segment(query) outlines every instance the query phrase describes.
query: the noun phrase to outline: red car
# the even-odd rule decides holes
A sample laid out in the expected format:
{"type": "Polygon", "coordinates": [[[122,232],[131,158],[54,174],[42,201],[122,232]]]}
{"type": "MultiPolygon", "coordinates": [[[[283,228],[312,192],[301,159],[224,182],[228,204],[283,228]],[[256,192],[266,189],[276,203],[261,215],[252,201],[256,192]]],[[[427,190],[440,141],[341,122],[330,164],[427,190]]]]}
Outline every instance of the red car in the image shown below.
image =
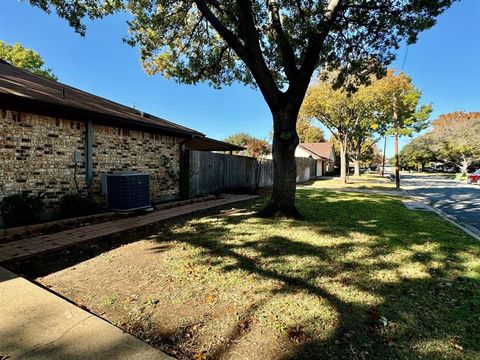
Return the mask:
{"type": "Polygon", "coordinates": [[[467,183],[469,184],[473,184],[472,183],[480,185],[480,170],[476,170],[475,172],[469,175],[468,175],[467,179],[467,183]]]}

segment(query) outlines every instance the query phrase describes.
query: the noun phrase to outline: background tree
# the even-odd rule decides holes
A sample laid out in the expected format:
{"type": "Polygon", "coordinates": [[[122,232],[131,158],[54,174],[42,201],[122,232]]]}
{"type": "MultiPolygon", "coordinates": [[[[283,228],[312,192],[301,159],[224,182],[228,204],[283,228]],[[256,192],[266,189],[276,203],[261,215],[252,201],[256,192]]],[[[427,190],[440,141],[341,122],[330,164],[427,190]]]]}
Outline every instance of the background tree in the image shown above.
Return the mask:
{"type": "Polygon", "coordinates": [[[44,67],[44,61],[40,55],[35,51],[31,49],[28,49],[17,43],[10,45],[0,40],[0,58],[14,66],[27,70],[35,74],[40,75],[49,79],[57,81],[58,79],[53,73],[51,69],[44,67]]]}
{"type": "Polygon", "coordinates": [[[48,12],[54,7],[59,15],[64,18],[82,35],[86,27],[81,23],[84,17],[96,18],[127,8],[131,13],[128,43],[139,46],[144,69],[151,74],[160,73],[184,83],[192,84],[206,80],[216,87],[237,81],[258,86],[272,114],[274,126],[273,147],[274,179],[270,202],[264,210],[263,215],[299,216],[295,207],[296,169],[294,153],[299,140],[296,131],[297,116],[313,73],[320,67],[338,68],[337,84],[341,84],[347,76],[356,80],[349,87],[364,82],[373,73],[383,73],[384,65],[394,60],[394,51],[404,39],[410,44],[416,41],[418,33],[434,25],[436,17],[452,4],[452,0],[369,0],[324,0],[314,1],[278,0],[188,0],[182,1],[160,0],[29,0],[30,3],[48,12]]]}
{"type": "Polygon", "coordinates": [[[418,169],[419,164],[421,168],[421,171],[425,171],[425,167],[427,163],[437,160],[438,156],[434,150],[434,140],[432,136],[428,133],[413,139],[407,144],[403,147],[399,154],[400,162],[402,167],[418,169]]]}
{"type": "Polygon", "coordinates": [[[334,137],[339,148],[340,158],[340,180],[345,183],[347,178],[348,162],[347,155],[347,151],[351,133],[355,119],[352,107],[351,95],[342,89],[336,90],[332,89],[332,84],[327,81],[320,81],[309,88],[301,109],[301,117],[318,120],[329,130],[334,137]]]}
{"type": "Polygon", "coordinates": [[[381,165],[383,159],[383,155],[379,147],[377,146],[376,139],[367,138],[363,143],[360,153],[360,165],[370,168],[371,167],[377,167],[381,165]]]}
{"type": "Polygon", "coordinates": [[[378,87],[373,85],[379,80],[373,79],[373,84],[366,86],[361,86],[356,93],[350,99],[352,109],[351,113],[352,117],[348,147],[349,158],[353,159],[354,165],[354,176],[360,176],[360,164],[364,161],[366,157],[374,155],[375,151],[374,147],[387,127],[390,120],[381,109],[383,102],[382,98],[383,94],[378,92],[378,87]]]}
{"type": "Polygon", "coordinates": [[[266,141],[262,139],[257,139],[255,138],[247,144],[247,151],[248,155],[256,158],[261,156],[262,155],[266,155],[270,153],[271,149],[270,144],[266,141]]]}
{"type": "MultiPolygon", "coordinates": [[[[383,111],[378,110],[384,103],[377,98],[384,95],[376,92],[377,87],[361,85],[356,92],[350,93],[345,87],[335,90],[328,79],[318,82],[310,87],[301,109],[301,118],[316,119],[326,126],[335,138],[339,146],[340,158],[340,178],[342,182],[346,182],[349,158],[354,160],[355,175],[360,176],[360,164],[363,153],[374,144],[373,138],[374,133],[386,128],[386,119],[383,111]]],[[[321,78],[332,78],[327,74],[322,74],[321,78]]]]}
{"type": "Polygon", "coordinates": [[[325,142],[325,138],[323,130],[319,126],[315,126],[312,121],[312,120],[304,118],[299,118],[297,122],[296,128],[300,143],[310,143],[325,142]]]}
{"type": "Polygon", "coordinates": [[[384,118],[391,119],[391,125],[386,134],[394,134],[395,141],[394,145],[395,155],[395,168],[396,188],[400,189],[400,166],[398,140],[400,136],[410,136],[414,133],[425,129],[428,125],[428,119],[432,110],[432,105],[419,105],[421,95],[421,91],[414,87],[410,78],[403,72],[396,76],[393,70],[389,70],[386,76],[372,85],[382,101],[382,104],[378,107],[383,113],[384,118]]]}
{"type": "Polygon", "coordinates": [[[480,112],[455,112],[442,115],[433,122],[433,129],[429,134],[433,143],[432,148],[444,161],[453,163],[460,167],[462,175],[466,175],[469,167],[473,162],[480,159],[480,112]]]}
{"type": "Polygon", "coordinates": [[[332,144],[333,149],[335,156],[334,168],[336,169],[340,169],[340,148],[338,142],[333,134],[329,136],[328,142],[332,144]]]}
{"type": "Polygon", "coordinates": [[[224,141],[233,144],[245,147],[248,156],[257,157],[268,154],[272,151],[270,145],[267,141],[255,137],[246,133],[238,133],[230,136],[224,139],[224,141]]]}
{"type": "Polygon", "coordinates": [[[254,137],[253,136],[243,132],[239,133],[233,134],[225,138],[223,141],[236,145],[244,147],[246,147],[248,143],[254,139],[254,137]]]}

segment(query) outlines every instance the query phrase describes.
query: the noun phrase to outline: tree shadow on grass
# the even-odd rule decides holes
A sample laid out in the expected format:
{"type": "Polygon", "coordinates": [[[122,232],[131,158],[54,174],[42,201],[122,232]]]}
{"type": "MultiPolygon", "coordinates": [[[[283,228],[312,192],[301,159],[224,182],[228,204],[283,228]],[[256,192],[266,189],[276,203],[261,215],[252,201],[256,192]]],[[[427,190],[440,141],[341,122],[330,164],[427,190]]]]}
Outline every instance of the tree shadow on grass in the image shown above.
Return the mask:
{"type": "Polygon", "coordinates": [[[286,330],[289,337],[300,339],[299,344],[292,340],[293,353],[286,355],[284,359],[343,358],[419,358],[459,357],[474,358],[480,354],[480,336],[477,331],[480,326],[480,284],[477,276],[469,276],[480,270],[467,263],[466,255],[480,256],[479,246],[433,214],[418,215],[404,208],[397,199],[311,190],[300,190],[298,196],[298,205],[305,216],[305,221],[279,221],[252,217],[252,213],[261,203],[228,213],[206,212],[213,217],[203,221],[198,214],[174,220],[101,243],[82,254],[67,254],[65,262],[58,257],[29,268],[30,276],[40,276],[66,267],[125,243],[148,237],[159,243],[152,251],[168,251],[173,241],[187,244],[199,250],[198,264],[207,264],[226,276],[240,272],[254,275],[261,281],[273,280],[279,285],[271,290],[266,300],[253,304],[226,336],[226,340],[208,354],[213,358],[227,357],[233,345],[245,335],[244,320],[252,318],[273,298],[283,295],[298,297],[303,293],[324,300],[332,307],[336,320],[334,330],[326,335],[309,331],[309,324],[322,321],[321,317],[302,319],[286,330]],[[408,274],[408,264],[419,274],[408,274]],[[305,238],[295,237],[296,232],[305,232],[305,238]],[[281,229],[280,233],[272,234],[271,227],[281,229]],[[357,293],[364,294],[365,299],[355,297],[357,293]],[[311,239],[330,239],[319,243],[311,239]]]}
{"type": "MultiPolygon", "coordinates": [[[[337,243],[318,245],[279,235],[266,237],[260,240],[230,241],[235,235],[235,227],[250,219],[249,215],[221,219],[217,222],[191,223],[188,233],[164,231],[159,237],[160,242],[172,239],[201,249],[201,259],[216,259],[214,265],[224,273],[242,271],[279,282],[282,286],[272,291],[272,296],[283,294],[295,295],[300,290],[325,300],[334,308],[338,319],[335,330],[327,338],[319,339],[318,334],[305,334],[306,341],[299,345],[294,353],[285,358],[305,359],[320,358],[419,358],[460,357],[473,358],[480,355],[480,337],[475,330],[480,324],[480,283],[477,278],[464,276],[470,270],[462,259],[465,253],[479,253],[478,245],[438,219],[435,215],[425,214],[419,216],[406,210],[397,200],[386,198],[379,201],[356,195],[349,199],[335,195],[320,197],[315,193],[315,204],[300,206],[306,210],[306,221],[289,221],[287,226],[296,229],[308,227],[320,235],[343,240],[337,243]],[[348,294],[339,294],[322,285],[327,279],[337,283],[337,278],[347,288],[373,296],[381,301],[372,305],[368,301],[348,300],[348,294]],[[309,257],[315,262],[299,273],[276,265],[309,257]],[[382,271],[394,275],[394,279],[382,279],[373,275],[382,271]],[[366,241],[347,240],[356,233],[367,237],[366,241]],[[422,270],[418,274],[408,275],[408,264],[422,270]],[[382,204],[388,203],[388,211],[376,210],[382,204]],[[397,259],[391,259],[391,254],[403,254],[397,259]],[[314,211],[331,211],[323,216],[314,211]],[[352,258],[347,256],[354,251],[360,253],[352,258]]],[[[228,353],[230,347],[226,345],[214,352],[216,358],[228,353]]],[[[296,325],[296,329],[303,329],[307,323],[320,320],[313,318],[296,325]]],[[[269,220],[255,219],[255,223],[268,224],[269,220]]],[[[242,335],[234,333],[231,345],[242,335]]]]}

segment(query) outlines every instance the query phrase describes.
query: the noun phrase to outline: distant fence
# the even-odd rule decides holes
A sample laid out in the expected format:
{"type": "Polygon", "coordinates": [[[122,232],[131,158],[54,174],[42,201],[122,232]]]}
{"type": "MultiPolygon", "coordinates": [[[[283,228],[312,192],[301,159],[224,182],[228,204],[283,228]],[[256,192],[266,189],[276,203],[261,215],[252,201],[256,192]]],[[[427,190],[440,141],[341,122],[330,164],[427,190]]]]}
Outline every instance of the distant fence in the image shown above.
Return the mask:
{"type": "MultiPolygon", "coordinates": [[[[267,187],[273,185],[273,161],[268,159],[257,159],[249,157],[197,151],[190,151],[189,157],[190,171],[190,196],[209,193],[215,193],[228,190],[263,187],[267,187]]],[[[296,158],[297,172],[297,182],[304,182],[316,177],[316,160],[309,158],[296,158]]]]}

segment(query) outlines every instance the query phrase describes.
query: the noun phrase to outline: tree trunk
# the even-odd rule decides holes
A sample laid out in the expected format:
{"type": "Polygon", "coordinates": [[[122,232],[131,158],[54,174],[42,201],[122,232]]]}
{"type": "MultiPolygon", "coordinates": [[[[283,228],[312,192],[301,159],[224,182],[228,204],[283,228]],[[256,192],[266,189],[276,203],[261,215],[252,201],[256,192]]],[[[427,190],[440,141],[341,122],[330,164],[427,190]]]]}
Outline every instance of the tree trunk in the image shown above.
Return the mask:
{"type": "Polygon", "coordinates": [[[424,162],[422,162],[421,165],[421,171],[424,172],[425,172],[425,167],[426,163],[424,162]]]}
{"type": "Polygon", "coordinates": [[[347,143],[346,138],[340,138],[339,144],[340,156],[340,181],[343,183],[347,183],[347,165],[348,167],[347,160],[347,156],[346,152],[347,148],[347,143]]]}
{"type": "Polygon", "coordinates": [[[462,156],[461,169],[461,174],[463,175],[467,175],[468,173],[468,168],[471,164],[472,163],[472,159],[468,157],[464,156],[462,156]]]}
{"type": "Polygon", "coordinates": [[[356,158],[354,160],[354,176],[358,176],[357,177],[361,176],[360,169],[360,168],[361,149],[362,148],[360,148],[356,150],[356,155],[355,153],[356,158]]]}
{"type": "Polygon", "coordinates": [[[360,161],[355,159],[354,160],[354,176],[360,177],[358,176],[362,175],[360,173],[360,161]]]}
{"type": "Polygon", "coordinates": [[[296,178],[297,177],[295,155],[295,151],[299,141],[296,131],[296,121],[299,111],[282,109],[274,114],[274,128],[272,153],[273,157],[274,177],[271,197],[269,202],[265,208],[259,212],[259,216],[271,217],[302,218],[295,206],[296,178]]]}

